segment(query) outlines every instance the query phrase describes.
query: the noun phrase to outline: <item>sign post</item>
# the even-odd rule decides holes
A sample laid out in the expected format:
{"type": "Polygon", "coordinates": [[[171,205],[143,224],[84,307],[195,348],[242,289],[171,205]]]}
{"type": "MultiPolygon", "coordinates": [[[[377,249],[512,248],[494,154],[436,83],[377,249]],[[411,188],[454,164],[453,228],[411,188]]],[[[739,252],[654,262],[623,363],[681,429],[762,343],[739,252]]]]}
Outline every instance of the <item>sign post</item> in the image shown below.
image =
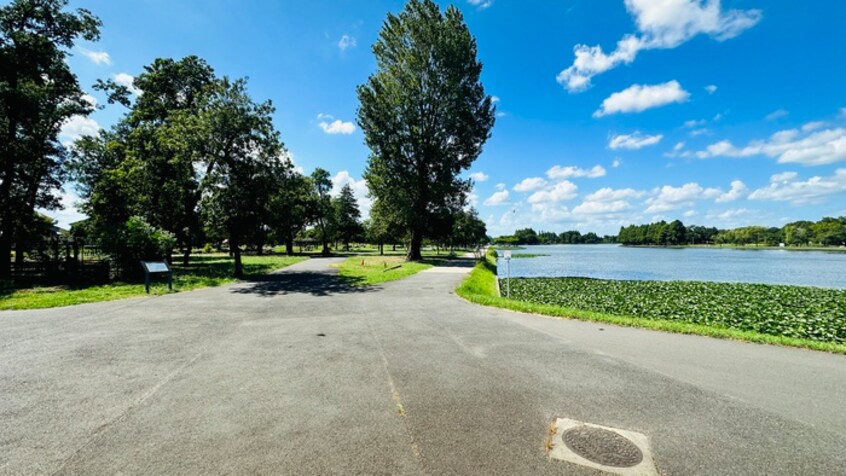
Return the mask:
{"type": "Polygon", "coordinates": [[[510,299],[510,263],[512,255],[510,250],[504,250],[504,258],[506,262],[507,273],[506,288],[506,297],[510,299]]]}
{"type": "Polygon", "coordinates": [[[149,295],[150,289],[150,275],[154,273],[166,274],[168,281],[168,289],[172,291],[172,270],[166,261],[161,261],[163,262],[142,261],[141,264],[145,272],[145,290],[149,295]]]}

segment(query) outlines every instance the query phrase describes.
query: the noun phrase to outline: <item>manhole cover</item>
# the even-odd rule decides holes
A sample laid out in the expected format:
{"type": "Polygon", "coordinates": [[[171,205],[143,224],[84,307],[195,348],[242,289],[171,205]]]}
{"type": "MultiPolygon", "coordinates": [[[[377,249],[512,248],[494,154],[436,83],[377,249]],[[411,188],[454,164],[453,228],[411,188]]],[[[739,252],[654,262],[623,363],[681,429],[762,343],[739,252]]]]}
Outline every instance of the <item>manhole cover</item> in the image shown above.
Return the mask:
{"type": "Polygon", "coordinates": [[[575,453],[584,458],[601,465],[623,468],[635,466],[641,463],[643,459],[643,453],[632,441],[615,432],[600,428],[581,425],[565,431],[562,436],[563,441],[567,447],[575,453]]]}

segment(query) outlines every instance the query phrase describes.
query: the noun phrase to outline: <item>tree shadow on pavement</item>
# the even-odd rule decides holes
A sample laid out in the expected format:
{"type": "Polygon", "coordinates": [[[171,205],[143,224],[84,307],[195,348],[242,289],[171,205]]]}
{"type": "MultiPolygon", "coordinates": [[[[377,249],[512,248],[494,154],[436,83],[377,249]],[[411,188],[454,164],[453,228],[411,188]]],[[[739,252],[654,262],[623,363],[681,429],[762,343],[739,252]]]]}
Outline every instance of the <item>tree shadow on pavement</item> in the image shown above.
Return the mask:
{"type": "Polygon", "coordinates": [[[241,285],[232,288],[231,292],[241,294],[253,294],[264,297],[271,297],[297,293],[318,296],[327,296],[337,294],[361,293],[377,291],[381,288],[373,286],[362,286],[353,279],[346,278],[342,279],[337,274],[331,273],[303,271],[304,272],[276,273],[252,278],[241,285]]]}

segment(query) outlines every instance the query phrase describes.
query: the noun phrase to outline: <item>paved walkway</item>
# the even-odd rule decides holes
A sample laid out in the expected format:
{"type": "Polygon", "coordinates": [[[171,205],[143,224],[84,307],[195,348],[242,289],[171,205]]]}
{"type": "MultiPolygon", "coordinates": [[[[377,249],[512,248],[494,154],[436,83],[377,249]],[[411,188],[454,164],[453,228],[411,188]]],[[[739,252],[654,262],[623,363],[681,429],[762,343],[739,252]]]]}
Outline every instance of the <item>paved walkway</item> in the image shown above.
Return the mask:
{"type": "Polygon", "coordinates": [[[460,268],[434,268],[402,281],[365,289],[346,286],[332,275],[331,259],[311,259],[260,281],[163,296],[44,310],[0,312],[0,474],[64,473],[483,474],[598,474],[577,466],[548,459],[543,448],[548,423],[561,417],[641,432],[650,438],[656,464],[661,474],[844,474],[846,456],[846,357],[836,355],[532,316],[472,305],[451,294],[463,275],[460,268]]]}

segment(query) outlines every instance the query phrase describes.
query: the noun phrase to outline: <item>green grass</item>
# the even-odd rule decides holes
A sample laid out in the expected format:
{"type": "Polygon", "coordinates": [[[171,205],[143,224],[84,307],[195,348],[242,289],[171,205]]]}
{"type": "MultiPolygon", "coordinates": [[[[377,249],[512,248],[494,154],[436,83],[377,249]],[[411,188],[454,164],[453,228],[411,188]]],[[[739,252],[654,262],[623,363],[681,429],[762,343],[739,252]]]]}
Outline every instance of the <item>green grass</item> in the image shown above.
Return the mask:
{"type": "MultiPolygon", "coordinates": [[[[59,286],[15,289],[7,288],[0,290],[0,310],[46,308],[120,299],[132,297],[147,296],[143,283],[114,282],[109,284],[79,287],[59,286]]],[[[231,283],[236,281],[232,276],[234,269],[234,262],[227,254],[208,254],[197,256],[192,256],[190,264],[187,268],[175,263],[173,284],[174,292],[185,291],[231,283]]],[[[293,257],[273,255],[243,257],[244,272],[248,278],[260,275],[304,260],[309,258],[297,256],[293,257]]],[[[168,294],[166,282],[162,279],[155,279],[151,288],[150,295],[168,294]]]]}
{"type": "MultiPolygon", "coordinates": [[[[706,324],[670,319],[629,316],[586,309],[578,309],[561,305],[560,301],[556,304],[508,299],[499,296],[497,292],[496,257],[495,251],[489,250],[485,260],[479,263],[457,289],[456,293],[470,302],[517,311],[556,317],[576,319],[632,327],[637,327],[660,331],[708,336],[718,338],[795,347],[846,354],[846,344],[764,333],[758,331],[730,328],[717,323],[706,324]]],[[[512,281],[512,292],[514,292],[514,281],[512,281]]],[[[843,321],[843,313],[838,320],[843,321]]]]}
{"type": "Polygon", "coordinates": [[[406,262],[402,256],[354,256],[349,258],[339,266],[339,274],[347,283],[359,286],[373,285],[405,278],[429,268],[438,263],[438,260],[428,260],[421,262],[406,262]]]}

